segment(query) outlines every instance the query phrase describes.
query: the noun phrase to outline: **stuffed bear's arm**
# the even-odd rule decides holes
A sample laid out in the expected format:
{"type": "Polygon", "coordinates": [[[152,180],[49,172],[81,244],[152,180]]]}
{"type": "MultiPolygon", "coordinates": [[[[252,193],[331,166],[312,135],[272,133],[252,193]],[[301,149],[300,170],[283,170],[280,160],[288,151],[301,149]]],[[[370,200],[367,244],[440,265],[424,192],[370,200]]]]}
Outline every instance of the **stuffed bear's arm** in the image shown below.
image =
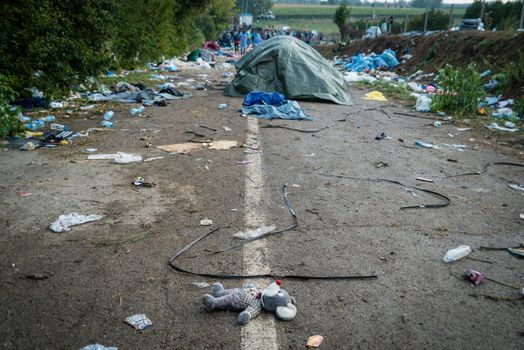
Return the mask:
{"type": "Polygon", "coordinates": [[[259,301],[255,301],[251,303],[250,303],[246,309],[244,311],[249,313],[251,317],[250,317],[251,319],[257,317],[261,310],[261,305],[259,301]]]}

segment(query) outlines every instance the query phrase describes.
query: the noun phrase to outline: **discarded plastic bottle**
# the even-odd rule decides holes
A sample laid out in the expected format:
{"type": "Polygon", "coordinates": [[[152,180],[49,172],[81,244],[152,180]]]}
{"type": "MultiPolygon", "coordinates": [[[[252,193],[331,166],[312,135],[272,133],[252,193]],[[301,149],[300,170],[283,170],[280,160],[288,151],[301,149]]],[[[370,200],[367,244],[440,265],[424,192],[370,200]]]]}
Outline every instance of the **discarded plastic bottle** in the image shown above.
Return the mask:
{"type": "Polygon", "coordinates": [[[227,104],[223,103],[218,105],[218,109],[223,109],[227,108],[227,104]]]}
{"type": "Polygon", "coordinates": [[[112,111],[108,111],[103,115],[103,119],[107,121],[108,120],[112,119],[114,116],[114,112],[112,111]]]}
{"type": "Polygon", "coordinates": [[[434,125],[436,128],[440,128],[442,124],[441,123],[440,121],[436,121],[435,120],[434,125]]]}
{"type": "Polygon", "coordinates": [[[107,120],[103,120],[101,123],[101,126],[108,128],[112,128],[114,124],[111,122],[107,120]]]}
{"type": "Polygon", "coordinates": [[[53,115],[49,115],[44,117],[43,117],[38,120],[41,120],[43,122],[54,122],[55,120],[55,116],[53,115]]]}
{"type": "Polygon", "coordinates": [[[27,116],[24,115],[20,112],[18,115],[18,120],[23,123],[30,122],[31,122],[31,118],[27,116]]]}
{"type": "Polygon", "coordinates": [[[480,77],[483,78],[487,76],[492,74],[492,71],[489,69],[485,71],[480,74],[480,77]]]}
{"type": "Polygon", "coordinates": [[[129,112],[133,115],[139,114],[143,112],[144,110],[144,106],[139,106],[141,107],[133,108],[129,112]]]}
{"type": "Polygon", "coordinates": [[[443,258],[443,261],[447,263],[456,261],[461,259],[471,253],[471,248],[467,245],[462,245],[454,249],[447,251],[443,258]]]}
{"type": "Polygon", "coordinates": [[[67,130],[67,126],[66,125],[53,123],[53,124],[50,125],[50,129],[55,130],[62,131],[67,130]]]}
{"type": "Polygon", "coordinates": [[[30,130],[35,131],[44,127],[45,125],[45,123],[43,121],[39,120],[35,120],[31,122],[24,125],[24,127],[30,130]]]}

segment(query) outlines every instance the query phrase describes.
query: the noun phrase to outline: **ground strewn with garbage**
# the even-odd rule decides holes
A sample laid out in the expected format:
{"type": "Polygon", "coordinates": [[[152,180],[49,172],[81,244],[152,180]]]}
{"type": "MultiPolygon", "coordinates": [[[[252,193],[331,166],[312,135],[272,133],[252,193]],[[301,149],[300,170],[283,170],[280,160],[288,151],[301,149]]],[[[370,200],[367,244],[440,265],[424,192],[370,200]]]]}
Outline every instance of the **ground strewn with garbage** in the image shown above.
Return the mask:
{"type": "MultiPolygon", "coordinates": [[[[224,87],[234,79],[235,69],[221,57],[220,62],[174,62],[145,69],[142,89],[126,83],[135,73],[116,75],[112,91],[70,97],[48,109],[37,108],[24,114],[30,124],[42,119],[45,131],[35,124],[33,134],[4,143],[0,155],[2,226],[0,306],[3,318],[2,349],[77,349],[97,343],[124,349],[238,349],[246,335],[237,322],[238,311],[206,312],[201,299],[216,281],[228,288],[240,287],[245,280],[273,286],[273,279],[226,279],[237,275],[268,274],[281,279],[283,288],[294,298],[297,312],[289,322],[275,320],[277,349],[303,349],[310,336],[321,335],[322,349],[521,349],[524,345],[522,242],[524,218],[523,152],[519,144],[521,120],[507,130],[485,127],[491,124],[438,112],[417,111],[414,103],[384,95],[376,86],[352,85],[343,104],[307,101],[275,103],[277,110],[268,110],[280,96],[224,97],[224,87]],[[267,234],[264,238],[239,246],[241,236],[267,234]],[[298,120],[264,119],[268,116],[291,116],[298,120]],[[267,99],[264,103],[247,101],[250,97],[267,99]],[[60,136],[63,128],[75,133],[60,136]]],[[[350,72],[350,58],[335,63],[351,84],[377,76],[398,82],[391,72],[350,72]]],[[[438,86],[416,78],[429,71],[402,78],[419,97],[432,98],[438,86]]],[[[482,106],[494,113],[509,99],[500,98],[482,106]]],[[[269,313],[262,313],[251,324],[275,318],[269,313]]]]}

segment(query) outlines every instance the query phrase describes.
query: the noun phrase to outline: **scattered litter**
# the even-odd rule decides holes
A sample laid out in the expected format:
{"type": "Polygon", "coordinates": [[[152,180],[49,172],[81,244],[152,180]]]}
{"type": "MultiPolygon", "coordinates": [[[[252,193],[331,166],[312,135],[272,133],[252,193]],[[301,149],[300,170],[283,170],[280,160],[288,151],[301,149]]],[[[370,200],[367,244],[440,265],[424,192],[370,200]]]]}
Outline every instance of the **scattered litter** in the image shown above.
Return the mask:
{"type": "Polygon", "coordinates": [[[413,195],[414,197],[419,198],[421,197],[417,195],[415,190],[414,190],[410,188],[405,188],[405,190],[413,195]]]}
{"type": "Polygon", "coordinates": [[[202,144],[192,142],[188,142],[188,143],[175,144],[159,146],[154,146],[157,148],[163,150],[167,152],[186,153],[202,148],[202,144]]]}
{"type": "Polygon", "coordinates": [[[26,143],[20,147],[20,150],[29,151],[36,149],[36,144],[32,142],[28,142],[26,143]]]}
{"type": "MultiPolygon", "coordinates": [[[[524,247],[519,247],[515,248],[511,247],[507,249],[512,255],[518,258],[524,258],[524,247]]],[[[521,244],[522,246],[522,243],[521,244]]]]}
{"type": "Polygon", "coordinates": [[[415,108],[417,112],[430,112],[431,110],[430,106],[431,102],[431,100],[428,96],[424,95],[418,95],[415,108]]]}
{"type": "Polygon", "coordinates": [[[524,186],[518,183],[514,183],[516,184],[509,184],[509,188],[510,187],[513,189],[517,190],[524,191],[524,186]]]}
{"type": "Polygon", "coordinates": [[[98,344],[91,344],[84,347],[79,350],[118,350],[118,348],[116,347],[106,347],[102,345],[97,343],[98,344]]]}
{"type": "Polygon", "coordinates": [[[297,184],[292,184],[292,187],[296,188],[300,188],[301,186],[297,184]]]}
{"type": "Polygon", "coordinates": [[[121,164],[125,164],[137,162],[141,162],[142,161],[142,157],[138,155],[130,154],[122,152],[117,152],[116,156],[114,159],[114,163],[121,164]]]}
{"type": "Polygon", "coordinates": [[[375,138],[375,140],[389,140],[392,138],[389,136],[384,132],[379,132],[375,138]]]}
{"type": "Polygon", "coordinates": [[[104,121],[101,121],[100,125],[103,127],[108,128],[112,128],[114,126],[113,122],[111,122],[107,120],[102,120],[104,121]]]}
{"type": "Polygon", "coordinates": [[[224,125],[223,130],[227,132],[232,131],[232,129],[226,126],[225,127],[224,125]]]}
{"type": "Polygon", "coordinates": [[[127,323],[133,327],[138,331],[141,331],[153,325],[152,324],[152,323],[148,317],[144,314],[135,314],[126,318],[125,321],[127,323]]]}
{"type": "Polygon", "coordinates": [[[165,158],[166,157],[160,156],[156,157],[152,157],[144,159],[144,162],[154,161],[157,160],[165,158]]]}
{"type": "Polygon", "coordinates": [[[46,279],[50,277],[50,275],[43,273],[31,273],[23,276],[24,279],[38,280],[42,280],[46,279]]]}
{"type": "Polygon", "coordinates": [[[436,121],[432,124],[437,128],[440,128],[442,125],[440,121],[436,121]]]}
{"type": "Polygon", "coordinates": [[[193,282],[192,284],[199,288],[204,288],[209,287],[209,283],[205,282],[193,282]]]}
{"type": "Polygon", "coordinates": [[[484,274],[478,271],[471,269],[467,269],[464,273],[465,278],[474,283],[474,285],[478,285],[483,282],[484,278],[485,278],[484,274]]]}
{"type": "Polygon", "coordinates": [[[456,261],[463,258],[464,257],[471,253],[471,248],[467,245],[462,245],[458,247],[447,251],[443,258],[443,261],[447,263],[456,261]]]}
{"type": "MultiPolygon", "coordinates": [[[[382,54],[378,54],[372,53],[368,55],[360,54],[355,55],[351,57],[351,61],[344,65],[344,70],[358,72],[375,70],[379,68],[385,68],[392,69],[399,65],[400,63],[396,57],[396,53],[390,49],[385,49],[382,54]]],[[[370,37],[368,32],[375,29],[374,34],[377,30],[379,34],[380,30],[377,26],[373,26],[368,28],[366,33],[363,38],[367,38],[370,37]]]]}
{"type": "Polygon", "coordinates": [[[433,183],[434,181],[434,180],[422,177],[416,177],[416,180],[420,181],[429,182],[433,183]]]}
{"type": "Polygon", "coordinates": [[[381,161],[373,163],[374,167],[378,168],[382,168],[389,167],[389,163],[384,162],[381,161]]]}
{"type": "Polygon", "coordinates": [[[519,217],[520,217],[520,219],[524,220],[524,214],[521,213],[519,217]]]}
{"type": "Polygon", "coordinates": [[[32,195],[32,193],[24,191],[20,191],[22,192],[18,192],[18,195],[22,197],[27,197],[32,195]]]}
{"type": "Polygon", "coordinates": [[[469,128],[465,127],[467,128],[458,128],[455,130],[460,131],[462,132],[463,131],[471,131],[472,129],[473,128],[469,128]]]}
{"type": "Polygon", "coordinates": [[[233,236],[241,239],[245,239],[247,240],[257,238],[271,232],[273,232],[276,228],[275,224],[270,226],[263,226],[256,229],[249,230],[237,232],[238,233],[233,234],[233,236]]]}
{"type": "Polygon", "coordinates": [[[114,116],[114,112],[111,110],[104,113],[103,118],[105,120],[109,120],[113,118],[114,116]]]}
{"type": "Polygon", "coordinates": [[[419,147],[428,148],[436,149],[440,149],[440,147],[439,146],[428,143],[427,143],[420,141],[415,141],[415,145],[419,147]]]}
{"type": "Polygon", "coordinates": [[[131,113],[129,114],[135,115],[140,114],[144,112],[144,106],[139,106],[141,107],[133,108],[129,111],[131,113]]]}
{"type": "Polygon", "coordinates": [[[213,221],[211,219],[205,218],[201,220],[200,221],[200,225],[203,226],[209,226],[213,224],[213,221]]]}
{"type": "Polygon", "coordinates": [[[453,138],[454,138],[454,135],[452,134],[448,134],[448,137],[453,138]]]}
{"type": "Polygon", "coordinates": [[[92,153],[97,152],[99,150],[96,148],[88,148],[84,150],[87,151],[85,152],[92,153]]]}
{"type": "Polygon", "coordinates": [[[252,163],[252,161],[250,160],[238,160],[234,163],[241,165],[247,165],[252,163]]]}
{"type": "Polygon", "coordinates": [[[512,128],[512,129],[516,127],[516,124],[512,122],[508,121],[507,120],[504,124],[504,126],[508,128],[512,128]]]}
{"type": "Polygon", "coordinates": [[[324,338],[320,335],[316,335],[309,337],[306,346],[310,348],[319,348],[322,343],[324,338]]]}
{"type": "Polygon", "coordinates": [[[512,128],[502,127],[497,124],[497,123],[493,123],[489,125],[485,128],[498,130],[500,131],[515,132],[519,130],[518,128],[512,128]]]}
{"type": "Polygon", "coordinates": [[[148,181],[142,177],[138,175],[132,183],[134,186],[139,187],[153,187],[157,185],[154,182],[148,181]]]}
{"type": "Polygon", "coordinates": [[[84,111],[87,110],[92,109],[96,107],[96,104],[90,104],[92,105],[82,106],[79,108],[84,111]]]}
{"type": "Polygon", "coordinates": [[[213,141],[211,145],[207,148],[214,150],[227,150],[231,148],[239,146],[237,141],[223,140],[219,140],[217,141],[213,141]]]}
{"type": "Polygon", "coordinates": [[[220,109],[224,109],[228,107],[228,105],[224,103],[223,103],[221,104],[220,104],[217,106],[219,110],[220,109]]]}
{"type": "Polygon", "coordinates": [[[105,160],[114,159],[118,156],[115,154],[97,154],[93,155],[90,155],[86,158],[89,160],[105,160]]]}
{"type": "Polygon", "coordinates": [[[365,95],[364,95],[363,99],[375,101],[387,102],[387,100],[381,92],[375,90],[370,92],[365,95]]]}
{"type": "Polygon", "coordinates": [[[64,215],[60,215],[57,220],[53,222],[50,226],[51,230],[58,233],[70,230],[70,226],[78,225],[89,222],[93,221],[97,221],[103,218],[103,215],[83,215],[74,212],[64,215]]]}

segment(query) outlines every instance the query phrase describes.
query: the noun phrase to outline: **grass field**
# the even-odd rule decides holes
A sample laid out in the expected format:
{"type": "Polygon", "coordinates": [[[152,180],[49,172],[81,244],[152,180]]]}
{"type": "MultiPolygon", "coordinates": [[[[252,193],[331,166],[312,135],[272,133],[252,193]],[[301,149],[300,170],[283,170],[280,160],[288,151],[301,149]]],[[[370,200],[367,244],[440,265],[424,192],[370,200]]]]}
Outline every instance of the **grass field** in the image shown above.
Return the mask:
{"type": "MultiPolygon", "coordinates": [[[[257,21],[255,25],[259,27],[276,26],[274,27],[288,26],[294,29],[307,30],[315,29],[329,36],[338,33],[338,29],[332,20],[335,12],[338,6],[324,5],[281,4],[275,4],[272,8],[273,13],[277,19],[276,21],[257,21]]],[[[375,10],[376,18],[372,20],[373,7],[352,7],[352,13],[351,20],[355,21],[368,19],[370,24],[377,24],[386,17],[392,16],[399,20],[404,20],[407,16],[411,16],[424,13],[425,9],[412,8],[377,7],[375,10]]],[[[465,8],[453,9],[454,22],[458,22],[465,12],[465,8]]],[[[442,11],[448,12],[449,8],[442,11]]]]}

